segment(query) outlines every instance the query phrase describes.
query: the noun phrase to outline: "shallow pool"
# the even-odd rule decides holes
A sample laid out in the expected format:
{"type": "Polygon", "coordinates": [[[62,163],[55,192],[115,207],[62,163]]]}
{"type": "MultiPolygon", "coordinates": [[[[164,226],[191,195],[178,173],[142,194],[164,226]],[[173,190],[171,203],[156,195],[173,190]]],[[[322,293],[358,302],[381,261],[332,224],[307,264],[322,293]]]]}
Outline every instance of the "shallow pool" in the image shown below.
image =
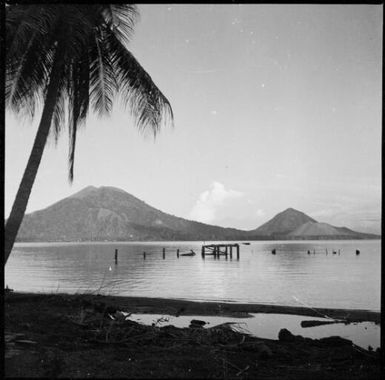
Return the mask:
{"type": "Polygon", "coordinates": [[[317,320],[322,321],[329,320],[325,318],[318,318],[294,315],[257,313],[248,318],[239,318],[212,316],[174,316],[162,314],[131,314],[128,319],[148,325],[155,324],[160,327],[170,325],[181,328],[189,326],[192,319],[198,319],[206,322],[206,328],[229,322],[234,322],[233,329],[262,338],[271,339],[278,339],[278,334],[281,329],[285,328],[295,335],[316,339],[332,336],[339,336],[351,340],[355,344],[363,348],[367,349],[369,345],[374,349],[380,346],[380,326],[372,322],[366,322],[352,323],[347,325],[341,323],[305,328],[301,327],[301,321],[317,320]]]}

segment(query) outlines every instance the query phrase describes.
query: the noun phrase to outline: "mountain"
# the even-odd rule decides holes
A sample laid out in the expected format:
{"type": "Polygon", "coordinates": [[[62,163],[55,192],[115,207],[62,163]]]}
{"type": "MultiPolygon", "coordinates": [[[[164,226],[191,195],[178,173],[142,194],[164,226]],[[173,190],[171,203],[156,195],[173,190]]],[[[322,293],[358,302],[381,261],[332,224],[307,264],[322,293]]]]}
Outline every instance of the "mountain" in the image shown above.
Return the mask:
{"type": "Polygon", "coordinates": [[[376,235],[357,232],[344,227],[336,227],[326,223],[318,222],[302,212],[299,211],[292,208],[289,208],[275,216],[270,220],[258,228],[248,232],[256,238],[291,240],[331,239],[375,239],[380,237],[376,235]]]}
{"type": "Polygon", "coordinates": [[[18,236],[17,241],[92,241],[115,240],[126,241],[155,240],[238,240],[246,237],[247,233],[236,229],[213,226],[173,216],[153,208],[141,200],[120,189],[112,187],[102,187],[98,188],[90,186],[44,209],[25,215],[18,236]]]}
{"type": "Polygon", "coordinates": [[[310,221],[303,224],[287,234],[289,236],[303,236],[301,237],[310,236],[327,236],[344,235],[348,235],[348,234],[338,230],[330,224],[324,223],[312,222],[310,221]]]}
{"type": "Polygon", "coordinates": [[[336,227],[326,223],[312,222],[307,222],[297,228],[286,235],[288,239],[309,239],[307,240],[316,239],[367,239],[378,238],[378,236],[371,234],[364,233],[353,231],[345,227],[336,227]]]}
{"type": "Polygon", "coordinates": [[[316,221],[302,212],[299,211],[292,208],[288,208],[275,216],[270,220],[258,228],[254,230],[250,231],[250,233],[257,235],[269,237],[276,237],[285,235],[289,233],[299,227],[308,222],[314,223],[316,221]]]}
{"type": "Polygon", "coordinates": [[[165,213],[147,204],[141,200],[120,189],[112,187],[97,187],[90,186],[44,209],[25,215],[17,237],[17,241],[136,241],[187,240],[249,240],[302,239],[364,239],[379,238],[379,236],[356,232],[344,227],[337,227],[324,223],[320,223],[300,211],[290,208],[276,215],[272,219],[255,230],[245,231],[232,228],[225,228],[188,220],[165,213]]]}

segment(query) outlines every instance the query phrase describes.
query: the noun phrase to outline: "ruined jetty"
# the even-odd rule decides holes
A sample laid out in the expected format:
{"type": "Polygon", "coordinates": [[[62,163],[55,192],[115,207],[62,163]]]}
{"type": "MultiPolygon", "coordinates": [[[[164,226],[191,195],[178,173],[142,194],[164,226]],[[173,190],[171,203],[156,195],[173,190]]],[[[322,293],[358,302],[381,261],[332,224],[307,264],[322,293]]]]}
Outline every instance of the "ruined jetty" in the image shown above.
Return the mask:
{"type": "Polygon", "coordinates": [[[212,255],[216,258],[219,258],[219,256],[224,255],[227,259],[228,255],[231,259],[233,256],[233,248],[235,249],[236,253],[237,260],[239,260],[240,253],[239,244],[212,244],[208,245],[203,245],[202,248],[201,252],[202,258],[206,258],[204,257],[208,255],[212,255]]]}

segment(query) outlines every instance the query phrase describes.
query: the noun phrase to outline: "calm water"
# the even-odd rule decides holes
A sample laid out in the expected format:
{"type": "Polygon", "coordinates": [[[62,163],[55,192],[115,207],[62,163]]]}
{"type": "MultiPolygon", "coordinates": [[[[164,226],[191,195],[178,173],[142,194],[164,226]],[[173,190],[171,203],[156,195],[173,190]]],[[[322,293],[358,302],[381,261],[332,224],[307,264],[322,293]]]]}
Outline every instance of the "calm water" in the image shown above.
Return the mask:
{"type": "Polygon", "coordinates": [[[248,302],[317,307],[329,307],[380,310],[380,289],[381,245],[380,240],[365,241],[253,242],[249,245],[240,245],[240,259],[226,260],[223,256],[218,260],[209,255],[203,260],[200,254],[201,242],[113,243],[16,243],[5,269],[5,284],[16,291],[49,292],[97,292],[105,294],[187,299],[194,300],[216,300],[236,302],[248,302]],[[183,252],[193,249],[198,254],[193,257],[176,257],[177,247],[183,252]],[[119,248],[118,265],[114,263],[114,249],[119,248]],[[162,247],[166,247],[166,258],[162,257],[162,247]],[[354,252],[357,248],[362,252],[358,257],[354,252]],[[332,250],[340,250],[340,254],[332,255],[332,250]],[[277,251],[276,256],[270,253],[274,247],[277,251]],[[143,251],[147,253],[144,261],[143,251]]]}
{"type": "MultiPolygon", "coordinates": [[[[330,336],[339,336],[351,340],[355,344],[366,349],[370,345],[374,349],[380,346],[380,326],[370,322],[363,322],[346,325],[342,323],[306,328],[301,328],[301,321],[317,320],[324,321],[327,319],[293,315],[257,313],[259,314],[251,314],[253,318],[241,318],[210,316],[200,316],[199,319],[208,323],[203,327],[207,328],[224,323],[229,322],[234,323],[233,329],[262,338],[271,339],[278,339],[279,331],[283,328],[288,329],[291,333],[314,339],[318,339],[330,336]]],[[[190,316],[181,316],[177,317],[169,315],[155,314],[132,314],[127,318],[143,324],[150,325],[154,323],[159,326],[172,325],[183,328],[189,326],[190,322],[193,318],[190,316]]]]}

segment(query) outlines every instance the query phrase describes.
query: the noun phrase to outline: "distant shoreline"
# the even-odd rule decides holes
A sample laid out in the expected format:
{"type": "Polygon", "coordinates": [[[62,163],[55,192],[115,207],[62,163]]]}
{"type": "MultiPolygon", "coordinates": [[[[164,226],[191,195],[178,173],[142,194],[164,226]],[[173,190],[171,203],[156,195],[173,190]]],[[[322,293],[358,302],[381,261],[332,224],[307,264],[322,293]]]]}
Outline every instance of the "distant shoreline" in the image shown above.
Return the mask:
{"type": "Polygon", "coordinates": [[[284,314],[306,316],[319,318],[326,317],[344,320],[350,323],[366,321],[371,322],[380,323],[381,317],[381,313],[376,311],[357,309],[315,308],[296,306],[275,305],[255,303],[233,303],[206,301],[199,302],[195,301],[176,299],[157,298],[126,296],[99,295],[85,294],[43,293],[16,292],[12,294],[12,302],[22,301],[28,299],[66,298],[74,300],[78,299],[93,302],[101,302],[108,306],[113,306],[119,310],[134,313],[165,314],[173,315],[179,312],[182,315],[213,316],[211,315],[225,316],[237,318],[242,317],[251,317],[250,313],[284,314]]]}

